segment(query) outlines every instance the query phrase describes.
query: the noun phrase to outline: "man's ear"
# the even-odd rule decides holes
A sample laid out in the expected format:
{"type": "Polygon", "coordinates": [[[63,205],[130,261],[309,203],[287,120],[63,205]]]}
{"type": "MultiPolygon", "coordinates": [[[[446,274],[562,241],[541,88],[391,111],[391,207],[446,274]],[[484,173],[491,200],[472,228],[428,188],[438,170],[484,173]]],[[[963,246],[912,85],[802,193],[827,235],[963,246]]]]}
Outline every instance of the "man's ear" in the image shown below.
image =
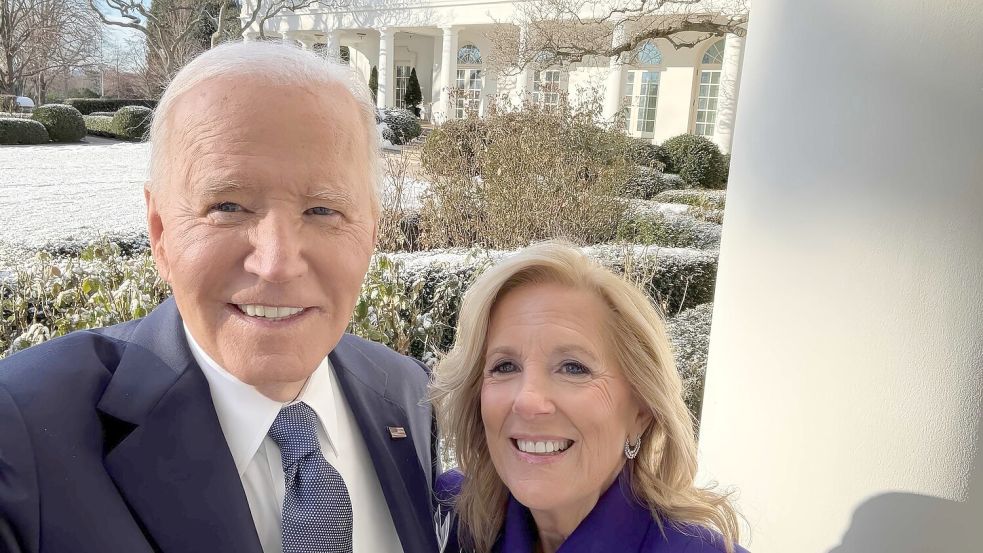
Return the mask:
{"type": "Polygon", "coordinates": [[[150,190],[149,186],[145,186],[145,198],[147,209],[147,216],[149,239],[152,254],[160,276],[164,281],[170,284],[169,275],[169,267],[163,235],[163,224],[154,193],[150,190]]]}

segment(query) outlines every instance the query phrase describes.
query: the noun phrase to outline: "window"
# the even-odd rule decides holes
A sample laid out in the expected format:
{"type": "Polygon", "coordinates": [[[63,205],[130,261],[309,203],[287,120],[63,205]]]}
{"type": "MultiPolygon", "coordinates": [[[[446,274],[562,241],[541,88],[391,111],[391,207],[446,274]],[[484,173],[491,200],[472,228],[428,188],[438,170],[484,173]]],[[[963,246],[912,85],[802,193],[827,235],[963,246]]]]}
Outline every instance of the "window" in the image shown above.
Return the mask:
{"type": "Polygon", "coordinates": [[[719,93],[721,70],[703,70],[700,74],[700,80],[697,109],[696,114],[696,134],[709,137],[713,136],[714,130],[719,93]]]}
{"type": "Polygon", "coordinates": [[[650,137],[654,133],[657,109],[658,93],[661,73],[657,71],[628,71],[624,94],[628,108],[628,127],[629,133],[635,136],[650,137]]]}
{"type": "Polygon", "coordinates": [[[717,41],[707,49],[702,59],[702,64],[706,65],[715,64],[721,64],[723,60],[724,40],[722,39],[717,41]]]}
{"type": "Polygon", "coordinates": [[[395,106],[398,108],[406,108],[405,99],[404,99],[408,84],[408,80],[411,72],[411,67],[404,65],[397,65],[395,68],[396,72],[395,85],[395,106]]]}
{"type": "Polygon", "coordinates": [[[634,53],[630,60],[630,64],[635,65],[661,65],[663,60],[662,54],[659,48],[651,41],[646,41],[634,53]]]}
{"type": "Polygon", "coordinates": [[[458,58],[457,60],[459,64],[474,65],[479,65],[482,63],[480,51],[478,47],[472,44],[467,44],[461,47],[458,52],[458,58]]]}
{"type": "Polygon", "coordinates": [[[532,98],[533,102],[548,108],[555,108],[559,106],[560,86],[560,71],[555,69],[549,70],[539,70],[534,72],[533,89],[533,93],[532,98]]]}
{"type": "Polygon", "coordinates": [[[456,79],[456,105],[455,114],[458,119],[463,118],[467,115],[480,115],[480,98],[483,82],[482,69],[458,69],[456,79]]]}

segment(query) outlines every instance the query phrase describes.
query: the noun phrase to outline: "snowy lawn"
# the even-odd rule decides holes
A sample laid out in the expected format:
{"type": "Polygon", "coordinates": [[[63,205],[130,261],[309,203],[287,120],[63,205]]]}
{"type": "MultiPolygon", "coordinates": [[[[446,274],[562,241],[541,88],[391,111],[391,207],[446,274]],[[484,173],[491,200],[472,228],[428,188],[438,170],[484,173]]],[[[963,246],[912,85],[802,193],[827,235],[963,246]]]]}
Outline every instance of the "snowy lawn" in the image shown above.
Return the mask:
{"type": "MultiPolygon", "coordinates": [[[[100,235],[132,239],[145,233],[146,226],[143,190],[149,156],[149,143],[132,143],[89,137],[84,144],[52,144],[37,146],[0,146],[0,267],[8,266],[25,251],[55,244],[87,242],[100,235]]],[[[419,195],[428,187],[426,182],[407,179],[402,190],[403,207],[414,208],[419,205],[419,195]]],[[[384,202],[391,203],[392,185],[387,183],[384,188],[384,202]]]]}

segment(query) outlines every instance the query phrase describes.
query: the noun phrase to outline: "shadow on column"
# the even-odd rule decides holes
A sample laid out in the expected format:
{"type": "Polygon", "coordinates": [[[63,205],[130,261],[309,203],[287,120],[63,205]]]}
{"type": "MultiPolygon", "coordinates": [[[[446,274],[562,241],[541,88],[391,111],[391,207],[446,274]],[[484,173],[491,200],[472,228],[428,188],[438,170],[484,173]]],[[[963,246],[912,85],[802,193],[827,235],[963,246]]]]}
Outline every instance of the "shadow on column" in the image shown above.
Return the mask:
{"type": "MultiPolygon", "coordinates": [[[[863,503],[854,511],[849,529],[845,533],[840,544],[827,553],[980,553],[983,549],[983,482],[978,454],[972,468],[966,502],[960,502],[912,493],[887,493],[873,497],[863,503]]],[[[983,420],[977,426],[976,436],[980,437],[983,432],[983,420]]]]}

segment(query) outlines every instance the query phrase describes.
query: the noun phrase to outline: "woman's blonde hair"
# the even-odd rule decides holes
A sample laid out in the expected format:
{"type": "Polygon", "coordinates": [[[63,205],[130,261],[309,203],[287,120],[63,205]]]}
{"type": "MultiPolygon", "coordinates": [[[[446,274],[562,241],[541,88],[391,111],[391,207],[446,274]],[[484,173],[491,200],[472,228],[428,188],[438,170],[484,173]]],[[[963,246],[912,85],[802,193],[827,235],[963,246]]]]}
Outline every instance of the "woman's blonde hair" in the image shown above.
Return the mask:
{"type": "Polygon", "coordinates": [[[719,531],[724,536],[727,553],[732,553],[739,536],[737,515],[726,494],[694,486],[697,467],[694,421],[681,396],[682,388],[661,315],[645,293],[632,284],[594,262],[572,246],[557,242],[545,242],[523,250],[484,272],[465,294],[460,312],[455,345],[435,368],[430,394],[437,411],[442,432],[466,478],[456,502],[461,540],[481,551],[490,551],[503,524],[508,491],[491,463],[483,428],[480,400],[486,332],[492,307],[509,291],[528,284],[560,284],[595,293],[610,309],[610,340],[615,358],[641,404],[649,408],[653,419],[641,435],[642,445],[637,458],[629,463],[631,485],[634,495],[649,508],[661,528],[666,521],[691,524],[719,531]]]}

